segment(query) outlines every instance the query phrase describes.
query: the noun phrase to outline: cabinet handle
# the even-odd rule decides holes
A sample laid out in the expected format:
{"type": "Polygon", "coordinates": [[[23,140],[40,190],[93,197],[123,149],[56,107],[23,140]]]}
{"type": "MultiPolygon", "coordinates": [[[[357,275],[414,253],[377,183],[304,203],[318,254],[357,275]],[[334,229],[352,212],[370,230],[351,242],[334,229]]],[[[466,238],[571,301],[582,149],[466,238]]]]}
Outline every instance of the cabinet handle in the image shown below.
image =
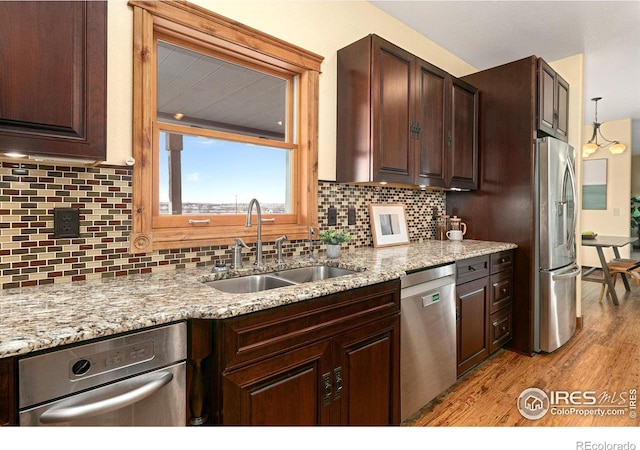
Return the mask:
{"type": "Polygon", "coordinates": [[[502,288],[501,291],[501,293],[506,294],[508,291],[508,289],[506,288],[502,288]]]}
{"type": "Polygon", "coordinates": [[[323,405],[328,405],[330,402],[330,398],[332,394],[332,392],[331,373],[329,372],[322,375],[323,387],[323,405]]]}
{"type": "Polygon", "coordinates": [[[469,266],[468,269],[468,271],[472,272],[476,270],[477,269],[473,266],[469,266]]]}
{"type": "Polygon", "coordinates": [[[334,400],[338,400],[341,396],[341,394],[343,386],[343,381],[341,375],[341,367],[338,367],[334,369],[334,376],[336,387],[336,392],[334,398],[334,400]]]}
{"type": "Polygon", "coordinates": [[[418,129],[418,125],[416,121],[411,120],[410,125],[410,135],[411,139],[413,139],[417,138],[418,129]]]}
{"type": "Polygon", "coordinates": [[[210,223],[210,219],[189,219],[188,223],[191,225],[201,223],[210,223]]]}

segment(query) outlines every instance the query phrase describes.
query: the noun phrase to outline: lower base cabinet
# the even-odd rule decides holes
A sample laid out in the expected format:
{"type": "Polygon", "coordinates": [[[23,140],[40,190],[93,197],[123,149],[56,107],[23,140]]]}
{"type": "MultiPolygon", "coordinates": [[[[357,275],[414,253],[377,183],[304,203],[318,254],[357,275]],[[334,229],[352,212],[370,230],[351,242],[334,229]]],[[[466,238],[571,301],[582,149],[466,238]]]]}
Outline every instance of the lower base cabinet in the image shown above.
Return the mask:
{"type": "Polygon", "coordinates": [[[456,310],[457,326],[457,371],[458,377],[483,360],[489,355],[487,313],[489,285],[486,277],[457,286],[457,306],[456,310]]]}
{"type": "Polygon", "coordinates": [[[217,402],[219,408],[218,421],[224,425],[396,425],[400,420],[399,339],[399,284],[396,280],[290,305],[218,322],[215,342],[220,343],[217,362],[221,365],[217,402]]]}
{"type": "Polygon", "coordinates": [[[17,414],[17,381],[16,377],[17,369],[17,359],[13,357],[0,359],[0,426],[17,425],[18,421],[17,414]]]}
{"type": "Polygon", "coordinates": [[[457,293],[456,314],[457,336],[457,373],[459,377],[474,367],[503,346],[512,340],[513,267],[514,251],[510,250],[488,255],[475,257],[456,262],[457,275],[456,288],[457,293]]]}

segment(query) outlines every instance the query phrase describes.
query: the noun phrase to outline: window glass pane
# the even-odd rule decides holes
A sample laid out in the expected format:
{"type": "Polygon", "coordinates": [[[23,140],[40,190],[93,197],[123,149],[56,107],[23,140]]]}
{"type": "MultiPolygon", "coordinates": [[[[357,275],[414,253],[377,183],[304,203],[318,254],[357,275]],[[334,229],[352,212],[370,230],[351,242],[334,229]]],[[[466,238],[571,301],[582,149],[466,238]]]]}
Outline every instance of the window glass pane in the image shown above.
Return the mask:
{"type": "Polygon", "coordinates": [[[253,198],[258,199],[263,213],[274,214],[291,213],[290,191],[291,187],[291,150],[222,140],[200,136],[172,133],[161,131],[159,138],[159,198],[161,215],[178,214],[237,214],[246,212],[249,201],[253,198]]]}
{"type": "Polygon", "coordinates": [[[266,138],[279,141],[287,140],[286,131],[287,80],[162,41],[158,41],[157,104],[157,116],[159,121],[186,125],[247,136],[266,138]]]}

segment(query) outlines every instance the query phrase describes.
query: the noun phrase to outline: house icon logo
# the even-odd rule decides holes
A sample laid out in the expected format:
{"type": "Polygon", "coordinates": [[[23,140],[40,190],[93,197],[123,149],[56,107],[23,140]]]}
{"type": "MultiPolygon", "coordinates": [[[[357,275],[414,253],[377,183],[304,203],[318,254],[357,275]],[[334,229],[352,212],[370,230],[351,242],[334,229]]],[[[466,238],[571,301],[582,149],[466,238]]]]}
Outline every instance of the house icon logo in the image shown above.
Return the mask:
{"type": "Polygon", "coordinates": [[[518,398],[517,405],[519,411],[523,417],[532,420],[536,420],[542,418],[548,411],[550,402],[546,393],[538,388],[528,388],[523,391],[518,398]]]}

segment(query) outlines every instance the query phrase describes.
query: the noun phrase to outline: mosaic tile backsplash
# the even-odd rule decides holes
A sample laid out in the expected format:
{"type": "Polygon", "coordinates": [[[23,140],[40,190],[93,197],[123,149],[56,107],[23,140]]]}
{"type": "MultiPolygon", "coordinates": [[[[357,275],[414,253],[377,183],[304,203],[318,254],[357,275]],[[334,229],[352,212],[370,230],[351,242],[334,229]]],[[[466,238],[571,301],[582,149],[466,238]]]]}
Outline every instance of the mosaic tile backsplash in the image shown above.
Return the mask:
{"type": "MultiPolygon", "coordinates": [[[[168,250],[163,250],[141,255],[133,255],[128,252],[128,237],[131,230],[132,176],[130,167],[101,166],[93,168],[31,163],[0,162],[0,282],[3,289],[151,272],[231,262],[231,246],[226,245],[168,250]],[[53,208],[78,208],[80,213],[80,234],[78,238],[53,238],[53,208]]],[[[410,241],[418,241],[434,238],[435,222],[431,219],[435,208],[441,213],[446,208],[446,193],[397,188],[350,185],[319,181],[318,197],[320,231],[327,229],[327,212],[329,207],[335,207],[338,213],[336,229],[348,228],[354,239],[346,247],[352,248],[372,245],[369,215],[369,203],[403,203],[406,207],[410,241]],[[356,211],[356,225],[348,225],[347,210],[352,206],[356,211]]],[[[283,248],[286,256],[296,256],[308,252],[307,241],[285,242],[283,248]]],[[[266,258],[275,256],[275,243],[262,243],[266,258]]],[[[246,254],[247,262],[252,255],[246,254]]]]}

